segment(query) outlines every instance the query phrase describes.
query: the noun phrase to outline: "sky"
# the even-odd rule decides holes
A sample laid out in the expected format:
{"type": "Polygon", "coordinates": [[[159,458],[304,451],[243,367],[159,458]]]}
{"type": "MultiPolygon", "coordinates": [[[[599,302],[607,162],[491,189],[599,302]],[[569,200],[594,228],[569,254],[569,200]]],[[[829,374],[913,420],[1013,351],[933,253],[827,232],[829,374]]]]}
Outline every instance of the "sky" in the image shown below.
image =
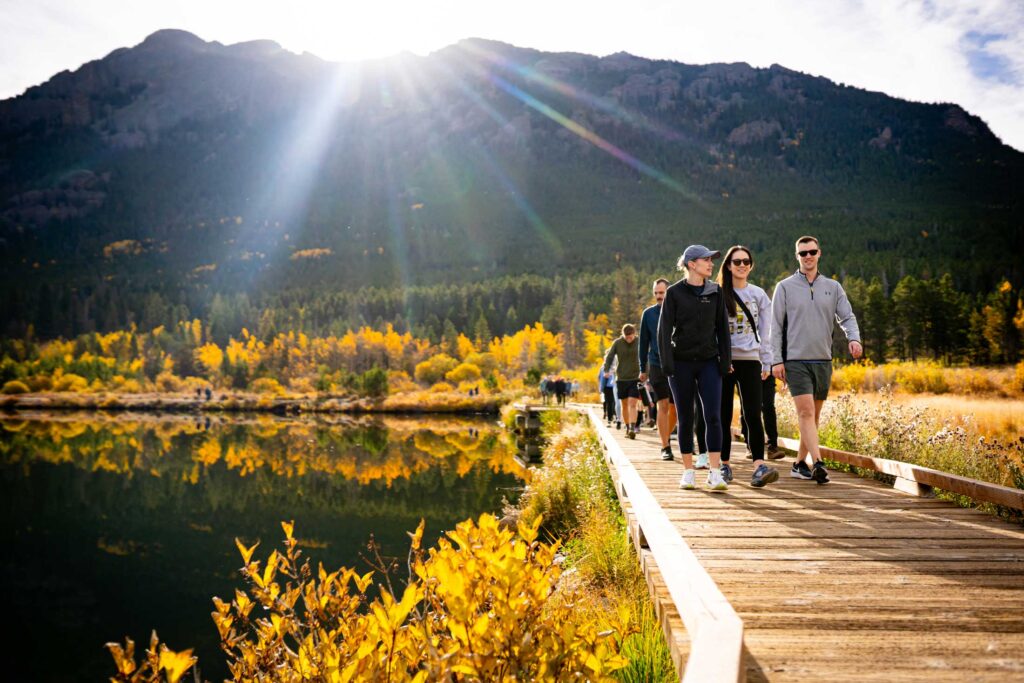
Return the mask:
{"type": "Polygon", "coordinates": [[[1024,0],[614,0],[523,0],[499,2],[487,0],[284,0],[158,0],[0,0],[0,98],[12,97],[62,71],[102,57],[116,48],[135,45],[160,28],[179,28],[225,44],[268,38],[295,52],[309,52],[333,62],[370,59],[407,51],[423,55],[468,37],[486,38],[547,51],[571,51],[604,56],[621,50],[646,58],[669,59],[687,63],[743,62],[762,68],[774,63],[839,82],[915,101],[956,103],[982,118],[1005,143],[1024,151],[1024,0]]]}

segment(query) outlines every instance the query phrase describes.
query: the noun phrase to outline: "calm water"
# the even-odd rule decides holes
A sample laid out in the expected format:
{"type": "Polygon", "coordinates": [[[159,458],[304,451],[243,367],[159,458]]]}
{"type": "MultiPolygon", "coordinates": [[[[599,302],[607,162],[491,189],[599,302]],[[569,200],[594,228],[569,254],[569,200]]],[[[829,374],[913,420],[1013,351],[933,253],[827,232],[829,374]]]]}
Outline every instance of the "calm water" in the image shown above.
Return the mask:
{"type": "Polygon", "coordinates": [[[1,640],[7,680],[106,680],[114,671],[103,643],[130,635],[143,650],[153,628],[172,649],[195,647],[204,679],[218,680],[227,675],[210,615],[213,595],[228,597],[241,582],[234,538],[263,541],[255,556],[263,559],[282,539],[280,520],[296,520],[296,536],[314,565],[368,567],[361,557],[372,532],[385,556],[406,556],[409,532],[425,517],[429,542],[464,518],[500,510],[502,495],[513,498],[523,473],[512,446],[491,419],[399,418],[357,422],[351,419],[212,418],[41,414],[0,417],[0,500],[3,507],[0,577],[9,635],[1,640]]]}

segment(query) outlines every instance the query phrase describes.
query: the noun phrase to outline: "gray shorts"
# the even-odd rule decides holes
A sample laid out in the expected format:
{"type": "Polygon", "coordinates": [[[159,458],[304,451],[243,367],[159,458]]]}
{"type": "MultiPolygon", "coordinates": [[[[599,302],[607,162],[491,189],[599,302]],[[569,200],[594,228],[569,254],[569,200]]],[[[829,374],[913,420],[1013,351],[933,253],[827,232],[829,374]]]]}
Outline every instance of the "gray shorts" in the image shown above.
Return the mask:
{"type": "Polygon", "coordinates": [[[784,365],[788,384],[791,396],[798,396],[812,394],[814,400],[823,401],[827,399],[830,388],[832,372],[832,363],[813,363],[801,361],[786,361],[784,365]]]}

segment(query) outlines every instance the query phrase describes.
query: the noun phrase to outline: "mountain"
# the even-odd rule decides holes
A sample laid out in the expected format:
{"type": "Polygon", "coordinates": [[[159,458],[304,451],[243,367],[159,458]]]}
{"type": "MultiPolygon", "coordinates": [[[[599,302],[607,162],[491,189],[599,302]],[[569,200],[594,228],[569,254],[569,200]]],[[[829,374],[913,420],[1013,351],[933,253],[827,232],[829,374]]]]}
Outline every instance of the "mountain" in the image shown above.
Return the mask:
{"type": "MultiPolygon", "coordinates": [[[[408,303],[408,291],[473,283],[480,293],[532,275],[557,288],[551,277],[607,273],[626,266],[669,275],[676,255],[692,241],[723,248],[738,241],[754,248],[761,272],[774,275],[792,266],[792,242],[802,232],[820,235],[831,272],[894,281],[906,273],[930,276],[951,268],[962,289],[984,289],[1005,274],[1019,284],[1024,155],[1001,143],[982,121],[954,104],[919,104],[834,83],[777,66],[759,70],[743,64],[688,65],[618,53],[604,57],[538,51],[480,39],[466,40],[425,57],[409,55],[356,64],[338,64],[288,52],[269,40],[226,45],[166,29],[0,103],[0,251],[7,266],[0,278],[6,334],[21,334],[30,322],[44,335],[206,315],[217,298],[244,297],[254,311],[276,306],[315,307],[329,297],[346,296],[346,310],[321,314],[374,321],[353,302],[385,294],[408,303]]],[[[511,296],[486,303],[500,312],[520,302],[511,296]]],[[[585,302],[594,311],[607,304],[606,292],[585,302]]]]}

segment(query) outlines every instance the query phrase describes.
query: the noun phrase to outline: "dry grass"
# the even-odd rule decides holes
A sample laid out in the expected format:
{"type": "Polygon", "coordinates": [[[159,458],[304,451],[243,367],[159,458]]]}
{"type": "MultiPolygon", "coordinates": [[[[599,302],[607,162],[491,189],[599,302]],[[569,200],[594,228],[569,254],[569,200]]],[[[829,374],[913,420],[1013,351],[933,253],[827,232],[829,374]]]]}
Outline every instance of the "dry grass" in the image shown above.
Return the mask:
{"type": "Polygon", "coordinates": [[[876,365],[867,360],[843,366],[836,369],[833,375],[833,388],[838,391],[860,392],[876,392],[889,386],[897,393],[922,394],[950,394],[967,396],[1024,397],[1023,373],[1019,367],[1010,366],[993,368],[983,367],[946,367],[931,361],[905,362],[876,365]]]}

